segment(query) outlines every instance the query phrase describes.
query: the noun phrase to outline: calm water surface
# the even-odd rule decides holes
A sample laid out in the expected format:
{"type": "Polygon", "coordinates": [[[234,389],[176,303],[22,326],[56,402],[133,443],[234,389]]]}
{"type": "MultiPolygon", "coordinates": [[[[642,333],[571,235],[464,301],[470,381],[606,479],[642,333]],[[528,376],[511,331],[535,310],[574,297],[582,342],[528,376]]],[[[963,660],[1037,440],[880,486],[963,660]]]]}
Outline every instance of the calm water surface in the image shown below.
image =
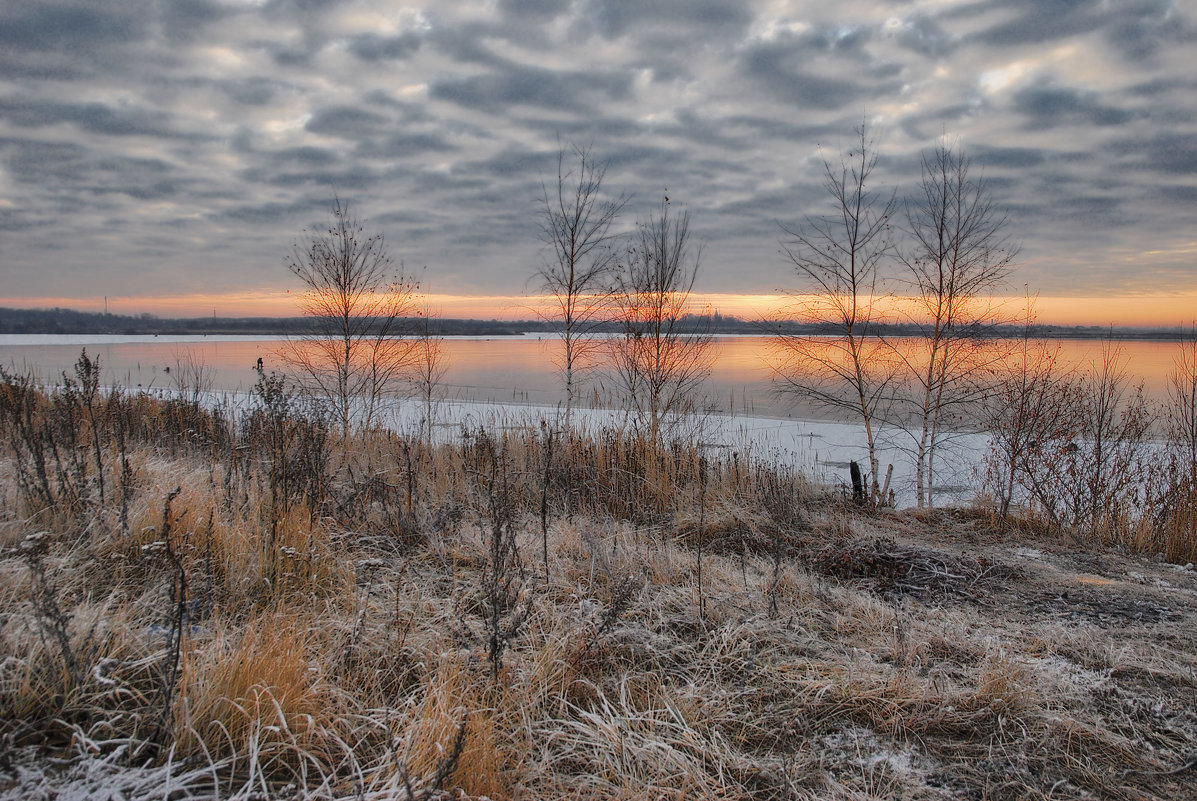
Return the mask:
{"type": "MultiPolygon", "coordinates": [[[[267,370],[287,371],[280,353],[286,340],[249,337],[189,336],[170,337],[78,335],[51,336],[0,335],[0,365],[21,371],[31,370],[43,381],[56,381],[64,370],[70,372],[82,349],[100,358],[106,384],[174,391],[190,381],[198,366],[216,392],[246,392],[256,383],[256,360],[261,357],[267,370]]],[[[505,338],[447,338],[442,342],[449,366],[443,380],[443,395],[450,399],[553,405],[562,401],[557,363],[558,340],[530,336],[505,338]]],[[[704,390],[704,409],[767,417],[821,417],[817,410],[801,406],[774,391],[771,342],[767,336],[717,337],[711,375],[704,390]]],[[[1177,347],[1176,343],[1120,342],[1126,371],[1133,381],[1142,381],[1149,397],[1164,398],[1177,347]]],[[[1102,360],[1102,342],[1091,340],[1066,340],[1059,342],[1063,363],[1083,369],[1102,360]]],[[[611,380],[598,368],[589,371],[584,400],[587,405],[615,405],[619,402],[611,380]]]]}

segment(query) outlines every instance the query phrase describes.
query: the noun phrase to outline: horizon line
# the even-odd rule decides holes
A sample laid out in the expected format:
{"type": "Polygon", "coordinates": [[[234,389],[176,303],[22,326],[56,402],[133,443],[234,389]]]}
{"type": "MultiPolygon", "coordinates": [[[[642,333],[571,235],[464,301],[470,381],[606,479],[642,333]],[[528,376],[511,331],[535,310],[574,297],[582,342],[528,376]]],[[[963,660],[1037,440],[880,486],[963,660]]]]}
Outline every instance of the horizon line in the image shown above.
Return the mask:
{"type": "MultiPolygon", "coordinates": [[[[303,318],[298,302],[302,293],[276,290],[256,290],[251,292],[135,296],[31,297],[0,297],[0,306],[25,310],[67,309],[72,311],[136,316],[147,314],[166,319],[237,318],[303,318]]],[[[1192,326],[1197,316],[1197,289],[1181,293],[1146,293],[1115,296],[1049,295],[1031,296],[1037,325],[1138,328],[1171,328],[1192,326]]],[[[552,319],[552,296],[530,295],[419,293],[420,304],[442,318],[466,320],[494,320],[510,322],[552,319]]],[[[764,321],[774,317],[800,295],[778,293],[693,293],[691,306],[692,314],[717,313],[747,321],[764,321]]],[[[992,301],[1025,310],[1027,296],[998,295],[992,301]]]]}

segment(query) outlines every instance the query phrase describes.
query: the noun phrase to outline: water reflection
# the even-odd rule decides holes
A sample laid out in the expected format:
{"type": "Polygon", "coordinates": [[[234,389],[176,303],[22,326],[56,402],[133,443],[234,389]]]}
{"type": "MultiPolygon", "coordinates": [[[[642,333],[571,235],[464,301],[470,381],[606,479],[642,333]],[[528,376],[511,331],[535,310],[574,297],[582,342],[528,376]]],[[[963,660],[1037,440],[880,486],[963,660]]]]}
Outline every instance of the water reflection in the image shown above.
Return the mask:
{"type": "MultiPolygon", "coordinates": [[[[194,377],[197,367],[216,392],[247,392],[257,380],[256,365],[260,357],[266,371],[288,371],[282,354],[287,340],[220,337],[104,338],[89,342],[83,335],[66,338],[0,336],[0,364],[19,371],[32,370],[41,381],[56,382],[64,371],[71,372],[82,348],[101,359],[105,383],[174,391],[194,377]]],[[[557,341],[550,338],[516,337],[483,339],[449,338],[442,341],[448,368],[443,380],[443,395],[451,399],[556,405],[562,401],[557,341]]],[[[775,345],[767,336],[716,337],[712,373],[704,388],[699,407],[713,412],[772,417],[825,417],[829,415],[777,391],[774,368],[780,358],[775,345]]],[[[1175,343],[1130,341],[1119,343],[1131,381],[1143,381],[1148,398],[1163,400],[1177,347],[1175,343]]],[[[1094,340],[1060,340],[1061,363],[1079,370],[1101,362],[1102,342],[1094,340]]],[[[581,398],[586,405],[618,405],[612,381],[604,375],[600,363],[585,371],[588,382],[581,398]]],[[[902,345],[912,363],[917,363],[919,350],[917,340],[902,345]]],[[[800,373],[804,365],[790,359],[786,368],[800,373]]]]}

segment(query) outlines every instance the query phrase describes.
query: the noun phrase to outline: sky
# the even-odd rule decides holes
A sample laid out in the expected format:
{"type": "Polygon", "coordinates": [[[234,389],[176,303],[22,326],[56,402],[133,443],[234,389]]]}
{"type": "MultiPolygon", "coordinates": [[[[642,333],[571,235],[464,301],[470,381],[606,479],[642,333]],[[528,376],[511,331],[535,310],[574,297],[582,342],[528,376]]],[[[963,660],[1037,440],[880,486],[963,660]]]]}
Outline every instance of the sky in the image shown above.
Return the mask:
{"type": "Polygon", "coordinates": [[[546,250],[538,238],[542,186],[554,182],[558,145],[579,144],[609,164],[604,189],[632,197],[617,225],[627,232],[668,194],[672,208],[690,210],[692,235],[703,245],[698,287],[722,311],[752,316],[800,284],[781,252],[782,225],[794,228],[833,210],[820,182],[823,159],[837,160],[864,118],[877,138],[879,188],[905,198],[918,190],[921,154],[945,141],[963,149],[1007,218],[1007,232],[1022,248],[1004,294],[1038,293],[1045,322],[1185,325],[1197,315],[1197,0],[945,0],[801,2],[726,0],[501,0],[419,3],[396,0],[6,0],[0,7],[0,305],[71,307],[169,315],[296,314],[297,283],[283,264],[293,245],[325,220],[334,194],[347,202],[449,316],[526,317],[546,250]]]}

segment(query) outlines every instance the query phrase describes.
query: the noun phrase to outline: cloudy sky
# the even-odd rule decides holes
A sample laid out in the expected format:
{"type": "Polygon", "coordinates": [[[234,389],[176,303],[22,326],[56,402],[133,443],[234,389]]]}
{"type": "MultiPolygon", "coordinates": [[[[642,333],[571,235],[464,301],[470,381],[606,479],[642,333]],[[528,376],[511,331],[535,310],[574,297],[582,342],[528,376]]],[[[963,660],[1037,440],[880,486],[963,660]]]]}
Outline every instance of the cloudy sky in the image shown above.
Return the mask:
{"type": "Polygon", "coordinates": [[[881,180],[902,196],[917,188],[920,152],[947,137],[963,146],[1009,216],[1009,233],[1023,244],[1012,295],[1028,286],[1046,296],[1087,296],[1093,322],[1106,322],[1112,298],[1151,296],[1153,308],[1185,320],[1197,315],[1197,7],[1195,0],[946,0],[799,2],[724,0],[505,0],[417,3],[400,0],[3,0],[0,17],[0,304],[90,306],[109,295],[114,310],[238,314],[295,286],[282,261],[305,227],[320,223],[335,191],[386,238],[395,259],[424,274],[428,290],[441,295],[500,295],[497,310],[516,308],[543,253],[536,235],[541,182],[552,177],[558,140],[584,144],[610,163],[606,187],[634,197],[621,224],[628,228],[664,195],[692,212],[692,230],[705,243],[700,289],[708,293],[766,295],[795,286],[778,246],[780,228],[829,210],[819,184],[821,157],[834,157],[866,114],[880,138],[881,180]]]}

